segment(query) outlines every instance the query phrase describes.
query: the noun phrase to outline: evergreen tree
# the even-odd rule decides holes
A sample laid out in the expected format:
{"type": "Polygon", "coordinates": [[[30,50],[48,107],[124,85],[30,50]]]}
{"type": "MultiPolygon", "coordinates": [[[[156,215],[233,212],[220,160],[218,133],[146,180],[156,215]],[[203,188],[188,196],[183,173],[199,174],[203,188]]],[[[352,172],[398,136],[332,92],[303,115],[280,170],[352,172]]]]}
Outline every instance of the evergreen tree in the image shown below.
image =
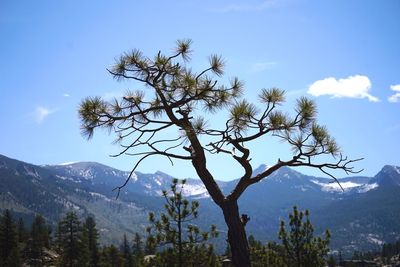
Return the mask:
{"type": "Polygon", "coordinates": [[[310,267],[325,266],[327,253],[329,252],[329,247],[330,233],[326,230],[324,238],[318,237],[314,237],[313,233],[314,231],[313,227],[309,219],[309,211],[307,210],[304,212],[298,211],[296,205],[289,217],[289,223],[290,229],[288,233],[286,230],[284,221],[281,222],[279,234],[279,239],[282,240],[283,246],[285,250],[285,257],[289,266],[306,267],[310,267]],[[304,217],[306,221],[303,221],[304,217]]]}
{"type": "Polygon", "coordinates": [[[263,266],[274,267],[287,267],[286,262],[284,256],[284,250],[282,246],[274,242],[270,242],[267,244],[266,251],[266,256],[265,265],[263,266]]]}
{"type": "Polygon", "coordinates": [[[250,250],[250,257],[252,264],[252,266],[261,266],[263,265],[265,261],[266,255],[265,247],[263,246],[261,242],[256,240],[253,235],[251,235],[248,237],[248,241],[250,250]]]}
{"type": "Polygon", "coordinates": [[[259,241],[255,240],[255,239],[251,234],[248,241],[249,241],[251,261],[253,267],[285,267],[287,266],[284,260],[282,251],[282,247],[274,242],[270,242],[265,246],[259,241]]]}
{"type": "Polygon", "coordinates": [[[58,232],[57,236],[60,249],[61,257],[61,265],[71,267],[81,266],[85,266],[86,262],[85,263],[86,249],[85,245],[82,239],[82,229],[81,224],[74,212],[68,212],[64,218],[59,222],[58,232]]]}
{"type": "Polygon", "coordinates": [[[112,245],[108,247],[104,247],[102,252],[101,255],[101,267],[123,267],[123,260],[118,249],[113,245],[112,245]]]}
{"type": "Polygon", "coordinates": [[[44,266],[44,248],[50,248],[49,228],[46,224],[44,219],[41,215],[37,215],[34,220],[31,227],[30,239],[27,243],[27,251],[28,261],[31,266],[44,266]]]}
{"type": "Polygon", "coordinates": [[[149,220],[151,224],[147,229],[148,235],[146,245],[152,250],[161,245],[167,247],[161,255],[161,258],[164,263],[167,262],[172,265],[176,265],[180,267],[189,265],[190,264],[197,265],[213,257],[213,249],[211,245],[198,245],[207,241],[209,237],[216,237],[218,234],[215,226],[212,225],[210,232],[201,232],[197,226],[189,223],[198,217],[198,210],[199,204],[195,201],[190,202],[183,198],[182,191],[186,181],[184,180],[179,184],[178,180],[174,178],[169,192],[164,190],[163,195],[166,201],[165,208],[167,212],[160,215],[158,221],[153,213],[149,213],[149,220]]]}
{"type": "MultiPolygon", "coordinates": [[[[139,265],[142,260],[144,253],[143,246],[143,242],[141,237],[139,233],[136,232],[132,243],[132,255],[134,260],[135,266],[139,266],[139,265]]],[[[150,254],[152,253],[147,253],[150,254]]]]}
{"type": "Polygon", "coordinates": [[[7,260],[6,263],[5,267],[21,267],[22,265],[22,261],[19,248],[17,247],[19,246],[14,246],[16,247],[13,247],[7,260]]]}
{"type": "Polygon", "coordinates": [[[9,262],[11,255],[14,249],[14,254],[16,253],[17,249],[18,242],[18,238],[15,225],[10,211],[6,209],[3,214],[0,218],[0,263],[5,264],[9,262]]]}
{"type": "Polygon", "coordinates": [[[99,243],[98,245],[99,234],[97,229],[95,219],[90,216],[86,218],[86,219],[83,226],[83,240],[86,245],[88,256],[89,266],[93,267],[97,267],[98,265],[99,251],[99,243]]]}
{"type": "MultiPolygon", "coordinates": [[[[179,40],[172,55],[166,55],[160,52],[153,57],[146,57],[138,50],[123,54],[108,71],[115,79],[134,81],[146,88],[148,95],[143,91],[128,92],[121,98],[108,101],[98,97],[90,97],[83,100],[79,109],[79,114],[82,124],[83,134],[89,138],[93,136],[94,130],[98,128],[105,128],[115,132],[123,150],[118,154],[130,154],[137,157],[137,162],[132,170],[131,175],[144,159],[154,156],[162,156],[171,160],[182,160],[189,161],[204,184],[211,198],[222,211],[228,230],[228,240],[231,248],[233,265],[243,267],[250,267],[250,256],[245,227],[246,223],[242,219],[239,211],[238,200],[249,187],[256,184],[284,166],[308,166],[329,174],[330,170],[342,169],[348,173],[358,173],[350,165],[355,161],[341,156],[340,149],[325,127],[318,124],[316,117],[317,112],[315,102],[304,97],[298,99],[293,116],[287,115],[278,108],[285,100],[284,91],[276,88],[264,89],[259,93],[260,108],[243,98],[243,83],[237,78],[232,78],[230,84],[223,85],[218,78],[224,74],[224,61],[220,56],[212,55],[208,67],[195,72],[189,65],[191,49],[191,40],[179,40]],[[261,138],[277,138],[290,146],[294,152],[285,159],[277,158],[274,165],[257,174],[253,172],[251,147],[261,138]],[[225,195],[221,189],[206,162],[210,154],[228,157],[243,169],[243,175],[230,193],[225,195]],[[221,109],[227,109],[227,118],[219,128],[210,127],[203,116],[205,111],[215,112],[221,109]],[[329,155],[340,158],[328,163],[318,161],[317,157],[329,155]],[[169,137],[163,139],[163,133],[169,137]]],[[[118,189],[128,184],[130,177],[118,189]]]]}
{"type": "Polygon", "coordinates": [[[329,267],[333,267],[337,266],[336,261],[332,255],[330,255],[327,261],[327,266],[329,267]]]}
{"type": "Polygon", "coordinates": [[[123,242],[120,249],[124,260],[124,267],[132,267],[133,265],[133,261],[132,257],[131,248],[128,240],[126,236],[126,234],[124,234],[123,238],[123,242]]]}
{"type": "Polygon", "coordinates": [[[28,233],[23,220],[22,218],[19,218],[17,225],[17,230],[18,242],[22,243],[26,242],[28,237],[28,233]]]}

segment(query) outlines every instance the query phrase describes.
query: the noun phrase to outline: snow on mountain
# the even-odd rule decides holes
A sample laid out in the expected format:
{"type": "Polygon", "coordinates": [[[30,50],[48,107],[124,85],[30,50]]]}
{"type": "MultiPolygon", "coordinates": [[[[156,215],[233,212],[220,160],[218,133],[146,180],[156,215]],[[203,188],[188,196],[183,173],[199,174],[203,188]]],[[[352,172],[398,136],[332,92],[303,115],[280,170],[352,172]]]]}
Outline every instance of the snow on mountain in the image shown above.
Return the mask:
{"type": "Polygon", "coordinates": [[[382,170],[372,179],[371,179],[370,183],[376,183],[380,186],[390,187],[393,186],[400,186],[400,167],[391,165],[387,165],[382,168],[382,170]]]}
{"type": "Polygon", "coordinates": [[[393,166],[398,174],[400,174],[400,167],[397,166],[393,166]]]}
{"type": "Polygon", "coordinates": [[[371,233],[367,235],[366,238],[368,242],[379,245],[380,246],[384,244],[385,242],[382,240],[378,238],[380,237],[376,234],[371,234],[371,233]]]}
{"type": "MultiPolygon", "coordinates": [[[[287,188],[289,187],[302,192],[311,190],[315,191],[319,191],[331,194],[354,193],[365,193],[376,188],[382,184],[400,184],[400,167],[387,165],[372,179],[364,179],[367,177],[350,177],[339,180],[340,184],[329,179],[307,176],[288,167],[283,167],[274,172],[268,177],[262,180],[263,184],[276,183],[287,188]]],[[[50,167],[62,172],[55,176],[61,179],[75,181],[76,184],[85,181],[97,184],[107,184],[115,187],[122,185],[129,175],[129,172],[121,171],[98,163],[90,162],[80,162],[76,163],[67,163],[50,167]]],[[[160,171],[151,174],[147,174],[138,172],[133,173],[129,182],[124,190],[144,194],[150,196],[162,196],[162,189],[167,191],[174,177],[160,171]]],[[[184,197],[203,198],[208,198],[210,197],[202,181],[198,179],[188,179],[183,189],[184,197]]],[[[226,182],[216,181],[225,193],[229,193],[235,185],[237,180],[226,182]]],[[[253,175],[255,175],[266,170],[270,167],[263,164],[254,170],[253,175]]],[[[275,185],[267,185],[273,187],[275,185]]]]}
{"type": "Polygon", "coordinates": [[[358,188],[357,189],[358,193],[365,193],[369,191],[378,187],[379,185],[377,183],[373,183],[371,184],[365,184],[361,186],[358,188]]]}
{"type": "MultiPolygon", "coordinates": [[[[368,245],[378,245],[390,238],[399,236],[398,220],[400,197],[399,191],[400,179],[400,167],[387,165],[374,177],[348,177],[339,180],[346,191],[341,191],[340,187],[330,179],[308,176],[289,168],[281,168],[244,193],[241,199],[241,209],[252,217],[249,230],[266,239],[276,236],[276,228],[279,218],[287,215],[287,211],[294,205],[311,209],[316,222],[323,228],[333,229],[333,245],[344,248],[348,245],[358,249],[368,245]]],[[[110,241],[114,234],[120,240],[126,231],[143,231],[142,227],[147,221],[147,213],[160,205],[162,199],[154,197],[161,195],[162,190],[168,190],[173,177],[163,172],[147,173],[136,172],[117,198],[114,188],[123,185],[130,173],[92,162],[78,162],[52,166],[37,166],[0,156],[0,193],[5,207],[17,208],[29,214],[42,213],[53,222],[57,221],[62,213],[68,210],[74,210],[82,215],[94,213],[99,220],[99,229],[103,229],[110,241]]],[[[183,190],[184,196],[199,200],[204,211],[206,222],[211,217],[218,217],[209,195],[201,180],[188,178],[183,190]]],[[[217,181],[224,193],[228,194],[239,180],[226,182],[217,181]]],[[[253,174],[263,171],[269,166],[261,165],[253,174]]]]}
{"type": "Polygon", "coordinates": [[[312,180],[310,181],[320,186],[322,191],[329,192],[342,192],[342,187],[344,191],[347,191],[354,188],[360,187],[364,184],[359,184],[354,182],[348,181],[344,182],[340,182],[340,185],[336,182],[330,180],[326,182],[321,182],[321,178],[318,182],[318,180],[312,180]],[[341,184],[341,188],[340,186],[341,184]]]}
{"type": "MultiPolygon", "coordinates": [[[[294,170],[288,167],[281,167],[281,168],[275,171],[269,176],[263,179],[262,181],[269,181],[273,180],[273,181],[281,183],[291,181],[289,180],[296,181],[300,181],[304,178],[307,177],[301,173],[294,170]]],[[[256,175],[272,167],[267,165],[263,164],[257,168],[253,171],[253,175],[256,175]]]]}
{"type": "Polygon", "coordinates": [[[40,175],[38,173],[35,168],[30,166],[24,165],[23,167],[23,171],[25,175],[31,176],[35,178],[40,179],[40,175]]]}
{"type": "Polygon", "coordinates": [[[189,183],[184,186],[182,191],[183,195],[187,197],[190,196],[198,199],[201,198],[206,198],[210,197],[210,196],[207,190],[203,184],[202,183],[192,184],[194,183],[189,183]]]}
{"type": "Polygon", "coordinates": [[[77,162],[63,162],[65,163],[56,164],[59,166],[65,166],[74,164],[77,162]]]}

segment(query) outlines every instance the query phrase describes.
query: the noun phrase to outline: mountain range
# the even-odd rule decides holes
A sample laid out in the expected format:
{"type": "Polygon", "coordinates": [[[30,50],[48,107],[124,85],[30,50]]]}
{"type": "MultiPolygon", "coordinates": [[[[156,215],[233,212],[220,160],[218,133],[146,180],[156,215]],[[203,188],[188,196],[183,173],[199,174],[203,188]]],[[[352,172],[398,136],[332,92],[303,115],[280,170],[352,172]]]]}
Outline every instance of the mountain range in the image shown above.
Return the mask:
{"type": "MultiPolygon", "coordinates": [[[[319,234],[329,228],[332,234],[331,245],[333,249],[350,253],[355,250],[366,250],[377,249],[384,243],[400,239],[400,167],[387,165],[374,177],[357,176],[341,178],[340,183],[344,190],[330,179],[305,175],[287,167],[280,169],[247,190],[240,199],[241,212],[249,215],[251,220],[246,227],[248,232],[261,241],[276,240],[280,220],[285,220],[295,204],[301,209],[310,209],[312,222],[315,227],[315,233],[319,234]]],[[[37,166],[0,155],[0,210],[11,209],[15,215],[29,221],[38,213],[42,214],[53,227],[67,211],[73,210],[80,216],[94,215],[101,234],[102,243],[119,243],[124,233],[131,235],[135,232],[143,233],[147,223],[147,214],[151,211],[159,213],[163,206],[162,190],[168,189],[173,177],[160,171],[150,174],[135,172],[117,197],[117,192],[113,189],[123,184],[129,176],[129,172],[122,171],[94,162],[84,162],[37,166]]],[[[224,242],[226,229],[221,212],[210,198],[200,179],[187,179],[183,192],[186,197],[200,202],[200,207],[198,225],[205,227],[215,223],[221,232],[220,247],[224,242]]],[[[238,180],[228,181],[217,181],[223,192],[228,194],[234,187],[238,180]]],[[[269,167],[261,165],[254,172],[260,172],[269,167]]]]}

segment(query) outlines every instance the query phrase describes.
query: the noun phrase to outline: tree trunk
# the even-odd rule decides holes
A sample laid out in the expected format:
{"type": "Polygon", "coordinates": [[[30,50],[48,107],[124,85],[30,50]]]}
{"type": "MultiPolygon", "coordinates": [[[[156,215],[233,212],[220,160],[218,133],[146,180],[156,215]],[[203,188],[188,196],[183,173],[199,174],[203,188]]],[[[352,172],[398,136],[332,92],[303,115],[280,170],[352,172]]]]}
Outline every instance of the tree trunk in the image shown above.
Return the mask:
{"type": "Polygon", "coordinates": [[[222,207],[225,221],[228,227],[228,241],[230,245],[232,256],[232,262],[235,267],[251,267],[249,248],[244,224],[242,222],[239,212],[237,201],[231,201],[227,200],[223,203],[222,207]]]}

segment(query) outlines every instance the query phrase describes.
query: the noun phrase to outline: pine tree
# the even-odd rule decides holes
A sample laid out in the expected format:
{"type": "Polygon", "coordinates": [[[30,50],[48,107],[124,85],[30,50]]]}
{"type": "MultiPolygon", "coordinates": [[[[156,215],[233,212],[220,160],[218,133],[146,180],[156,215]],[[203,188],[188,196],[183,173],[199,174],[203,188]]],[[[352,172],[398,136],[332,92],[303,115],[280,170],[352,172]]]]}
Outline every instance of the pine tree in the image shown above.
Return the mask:
{"type": "Polygon", "coordinates": [[[131,267],[133,266],[133,262],[131,248],[128,240],[126,236],[126,234],[124,234],[123,238],[123,242],[120,250],[124,260],[124,267],[131,267]]]}
{"type": "Polygon", "coordinates": [[[171,185],[170,191],[163,191],[163,195],[165,199],[166,203],[164,207],[167,212],[160,215],[160,219],[157,219],[153,213],[149,213],[149,222],[152,224],[147,228],[148,236],[146,243],[149,249],[153,250],[158,246],[162,245],[166,248],[161,255],[162,261],[174,265],[181,267],[191,264],[197,265],[205,261],[206,259],[213,258],[213,249],[211,245],[198,245],[207,241],[209,237],[216,237],[218,234],[214,225],[211,226],[210,232],[201,232],[197,226],[189,223],[198,217],[198,211],[199,203],[196,201],[189,201],[183,198],[182,191],[186,181],[183,179],[180,185],[178,180],[174,179],[171,185]]]}
{"type": "Polygon", "coordinates": [[[289,266],[305,267],[318,266],[325,266],[327,253],[329,252],[329,247],[330,233],[326,230],[324,238],[318,237],[314,237],[313,233],[314,231],[313,227],[309,219],[309,210],[299,212],[295,205],[292,212],[289,216],[289,223],[290,229],[288,233],[286,230],[284,221],[281,222],[279,234],[279,238],[282,242],[285,250],[285,257],[289,266]],[[304,217],[306,221],[303,221],[304,217]]]}
{"type": "Polygon", "coordinates": [[[84,241],[86,244],[88,255],[89,266],[93,267],[97,267],[98,265],[99,251],[99,243],[98,245],[99,234],[97,229],[95,219],[90,216],[86,218],[86,219],[83,226],[83,237],[84,241]]]}
{"type": "Polygon", "coordinates": [[[108,246],[110,247],[104,247],[102,253],[101,266],[104,267],[122,267],[123,265],[123,260],[118,249],[113,245],[108,246]]]}
{"type": "Polygon", "coordinates": [[[332,255],[330,255],[327,261],[327,266],[329,267],[333,267],[337,266],[336,261],[332,255]]]}
{"type": "Polygon", "coordinates": [[[266,247],[266,256],[265,265],[263,266],[274,267],[287,267],[286,262],[284,254],[284,248],[280,245],[274,242],[269,242],[266,247]]]}
{"type": "Polygon", "coordinates": [[[17,244],[18,239],[15,225],[11,214],[9,210],[7,209],[6,209],[3,214],[0,218],[0,263],[5,264],[10,260],[9,258],[13,251],[14,250],[15,251],[17,247],[18,243],[17,244]]]}
{"type": "Polygon", "coordinates": [[[49,228],[46,224],[44,219],[41,215],[37,215],[34,220],[31,227],[30,239],[27,243],[27,251],[28,261],[31,266],[44,266],[44,248],[49,248],[50,246],[49,228]]]}
{"type": "MultiPolygon", "coordinates": [[[[317,112],[315,102],[304,97],[298,98],[293,116],[288,115],[278,108],[286,100],[284,91],[276,88],[264,89],[259,93],[260,108],[243,98],[243,83],[237,78],[232,78],[230,84],[223,84],[219,78],[224,72],[224,61],[220,56],[212,55],[209,59],[209,66],[196,72],[189,66],[192,40],[179,40],[173,54],[167,55],[160,52],[153,57],[145,57],[141,51],[137,50],[123,54],[108,71],[115,79],[133,81],[144,87],[148,94],[143,91],[128,92],[121,98],[108,101],[98,97],[89,97],[83,100],[79,109],[82,133],[89,138],[92,137],[95,129],[104,128],[115,132],[117,142],[121,144],[121,150],[118,155],[129,154],[137,157],[137,162],[131,171],[131,175],[144,159],[154,156],[161,156],[172,160],[184,160],[190,162],[205,186],[211,198],[222,211],[228,230],[228,239],[232,254],[232,261],[235,266],[246,267],[250,266],[250,256],[245,227],[246,223],[242,220],[238,203],[239,199],[249,187],[256,184],[284,166],[294,167],[305,166],[315,168],[329,175],[337,181],[335,177],[329,174],[330,170],[342,169],[347,173],[358,173],[350,165],[355,161],[342,156],[338,145],[325,127],[318,124],[316,116],[317,112]],[[283,158],[277,158],[272,166],[257,174],[253,172],[251,147],[263,138],[277,138],[292,148],[293,154],[283,158]],[[206,163],[211,154],[232,159],[243,171],[243,175],[229,194],[224,194],[206,163]],[[205,111],[215,112],[226,108],[227,117],[220,127],[209,124],[203,116],[205,111]],[[333,162],[320,162],[317,157],[334,156],[333,162]]],[[[123,184],[117,188],[120,189],[128,183],[130,175],[123,184]]]]}
{"type": "Polygon", "coordinates": [[[14,246],[16,247],[13,247],[7,260],[6,263],[5,267],[21,267],[22,265],[22,261],[19,248],[17,247],[19,246],[14,246]]]}
{"type": "MultiPolygon", "coordinates": [[[[139,266],[139,265],[142,260],[144,254],[143,243],[142,239],[139,233],[136,232],[132,243],[132,253],[135,265],[135,266],[139,266]]],[[[153,253],[148,253],[151,254],[153,253]]]]}
{"type": "Polygon", "coordinates": [[[23,220],[24,219],[20,218],[18,220],[17,226],[17,230],[18,242],[22,243],[26,242],[28,237],[28,233],[23,220]]]}
{"type": "Polygon", "coordinates": [[[57,236],[60,249],[61,257],[61,265],[71,267],[81,266],[85,266],[86,262],[84,260],[85,253],[86,253],[84,244],[82,240],[82,229],[81,224],[77,216],[74,212],[68,212],[64,218],[59,222],[58,232],[57,236]]]}
{"type": "Polygon", "coordinates": [[[251,263],[253,267],[287,267],[284,259],[282,247],[278,244],[274,242],[270,242],[265,246],[259,241],[254,238],[254,236],[250,235],[248,240],[250,249],[251,263]]]}

